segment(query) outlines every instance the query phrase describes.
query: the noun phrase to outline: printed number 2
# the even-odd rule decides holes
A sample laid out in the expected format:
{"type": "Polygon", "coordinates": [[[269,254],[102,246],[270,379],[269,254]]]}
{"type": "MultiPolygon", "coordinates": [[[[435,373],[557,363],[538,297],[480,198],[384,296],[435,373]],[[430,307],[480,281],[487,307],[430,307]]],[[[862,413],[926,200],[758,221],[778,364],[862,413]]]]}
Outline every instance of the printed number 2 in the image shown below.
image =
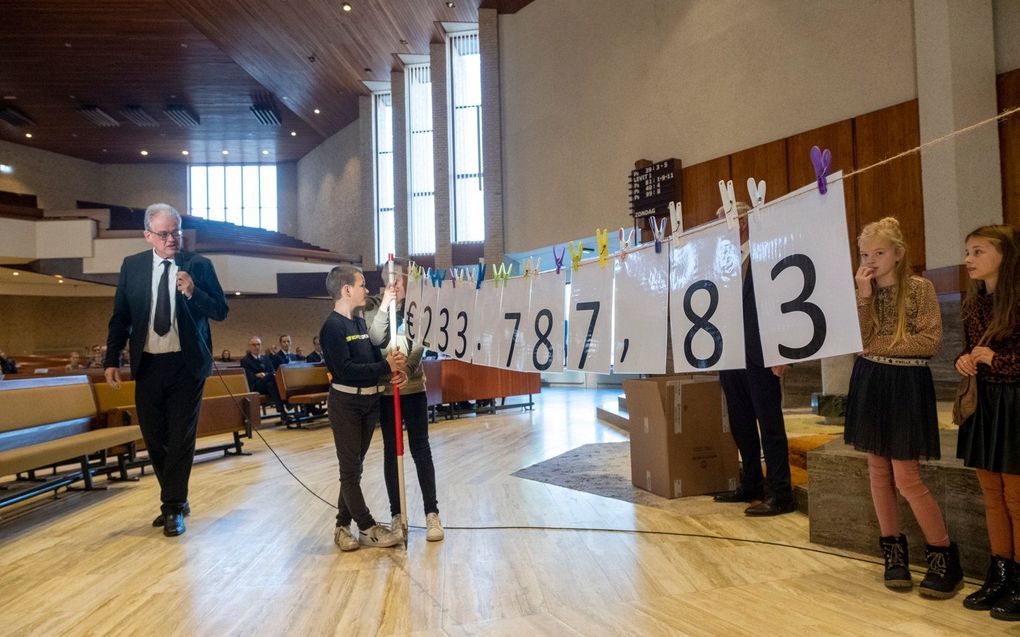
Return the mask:
{"type": "Polygon", "coordinates": [[[795,267],[801,270],[804,281],[802,291],[794,300],[782,303],[780,307],[782,313],[801,312],[807,314],[812,323],[813,331],[812,337],[808,343],[801,347],[790,347],[782,344],[778,345],[779,353],[786,358],[796,360],[807,358],[820,350],[825,341],[827,329],[825,316],[822,310],[817,305],[805,300],[813,293],[817,280],[815,267],[811,259],[803,254],[793,254],[782,259],[774,266],[771,272],[771,277],[774,281],[782,272],[791,267],[795,267]]]}
{"type": "Polygon", "coordinates": [[[601,301],[592,301],[586,302],[576,303],[576,311],[593,311],[583,346],[579,362],[578,369],[584,369],[592,339],[594,330],[600,310],[601,301]]]}

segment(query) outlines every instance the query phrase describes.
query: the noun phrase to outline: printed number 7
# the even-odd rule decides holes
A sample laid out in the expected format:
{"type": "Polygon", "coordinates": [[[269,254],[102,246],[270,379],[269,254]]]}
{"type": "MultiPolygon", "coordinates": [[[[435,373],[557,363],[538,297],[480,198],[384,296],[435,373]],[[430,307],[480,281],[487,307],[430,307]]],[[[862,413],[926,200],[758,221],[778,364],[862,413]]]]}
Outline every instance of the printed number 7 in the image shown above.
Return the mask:
{"type": "Polygon", "coordinates": [[[519,329],[521,318],[521,312],[509,312],[504,315],[506,320],[513,320],[515,321],[512,334],[509,351],[507,358],[505,367],[510,368],[519,329]]]}
{"type": "Polygon", "coordinates": [[[583,346],[579,362],[578,369],[584,369],[592,339],[594,330],[600,310],[601,301],[592,301],[588,302],[576,303],[576,311],[593,311],[583,346]]]}

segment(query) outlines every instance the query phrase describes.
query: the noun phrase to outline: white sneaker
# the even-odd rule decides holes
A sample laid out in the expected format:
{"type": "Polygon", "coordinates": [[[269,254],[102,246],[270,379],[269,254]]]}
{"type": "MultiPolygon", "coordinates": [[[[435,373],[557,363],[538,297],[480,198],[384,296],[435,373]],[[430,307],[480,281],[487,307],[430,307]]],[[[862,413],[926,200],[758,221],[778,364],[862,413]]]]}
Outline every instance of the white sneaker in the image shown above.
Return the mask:
{"type": "Polygon", "coordinates": [[[353,536],[348,525],[343,527],[336,527],[334,534],[334,543],[343,551],[353,551],[359,549],[359,542],[353,536]]]}
{"type": "Polygon", "coordinates": [[[426,517],[426,539],[431,542],[435,542],[443,540],[445,536],[438,513],[428,513],[426,517]]]}
{"type": "Polygon", "coordinates": [[[365,531],[361,531],[359,535],[359,542],[363,545],[373,547],[391,547],[403,543],[403,538],[400,532],[389,529],[382,525],[377,524],[365,531]]]}
{"type": "Polygon", "coordinates": [[[402,521],[402,514],[396,514],[392,516],[390,528],[393,531],[400,533],[402,538],[404,531],[402,521]]]}

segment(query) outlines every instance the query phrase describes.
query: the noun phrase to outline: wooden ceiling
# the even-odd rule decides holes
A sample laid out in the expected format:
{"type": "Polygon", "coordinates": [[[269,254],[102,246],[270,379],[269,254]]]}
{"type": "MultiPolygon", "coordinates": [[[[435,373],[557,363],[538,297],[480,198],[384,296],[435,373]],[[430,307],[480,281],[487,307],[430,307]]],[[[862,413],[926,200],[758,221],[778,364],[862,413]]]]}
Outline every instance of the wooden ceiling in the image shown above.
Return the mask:
{"type": "MultiPolygon", "coordinates": [[[[436,22],[477,22],[477,0],[426,0],[350,0],[351,12],[338,0],[3,0],[0,24],[0,107],[14,107],[34,121],[31,126],[15,128],[0,120],[0,139],[103,163],[176,162],[205,163],[275,162],[296,161],[331,135],[357,119],[357,96],[369,94],[362,80],[388,81],[398,53],[424,54],[437,33],[436,22]],[[269,96],[283,124],[278,127],[263,126],[249,110],[254,96],[269,96]],[[199,128],[179,128],[162,112],[168,104],[184,104],[201,119],[199,128]],[[99,128],[83,118],[77,109],[86,105],[98,106],[121,123],[115,128],[99,128]],[[159,123],[158,127],[138,127],[119,113],[127,105],[140,106],[159,123]]],[[[529,0],[487,0],[485,5],[511,14],[526,5],[529,0]]]]}

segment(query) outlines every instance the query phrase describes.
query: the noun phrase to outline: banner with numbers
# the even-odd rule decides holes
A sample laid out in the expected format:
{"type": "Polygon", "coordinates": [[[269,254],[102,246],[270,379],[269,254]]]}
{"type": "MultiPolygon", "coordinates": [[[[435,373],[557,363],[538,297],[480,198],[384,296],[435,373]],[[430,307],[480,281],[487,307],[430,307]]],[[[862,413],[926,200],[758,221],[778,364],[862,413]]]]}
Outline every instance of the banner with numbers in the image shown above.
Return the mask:
{"type": "Polygon", "coordinates": [[[714,370],[741,369],[745,367],[740,239],[739,230],[729,228],[725,222],[717,222],[706,229],[671,245],[671,291],[669,307],[671,321],[674,370],[679,373],[714,370]]]}
{"type": "Polygon", "coordinates": [[[455,301],[455,288],[452,280],[443,281],[437,291],[437,298],[435,308],[435,328],[432,341],[434,345],[430,348],[442,355],[449,354],[454,340],[451,336],[451,327],[454,316],[453,312],[455,301]]]}
{"type": "Polygon", "coordinates": [[[500,323],[502,330],[500,350],[501,354],[498,363],[500,367],[517,370],[525,370],[524,362],[535,338],[522,322],[528,314],[530,294],[530,278],[517,277],[507,280],[503,289],[500,312],[502,317],[500,323]]]}
{"type": "Polygon", "coordinates": [[[613,312],[614,339],[614,358],[613,369],[615,373],[634,373],[663,374],[666,370],[666,350],[662,336],[667,332],[667,313],[660,309],[667,306],[669,295],[669,253],[665,243],[660,254],[650,245],[627,254],[624,260],[615,259],[615,272],[613,312]]]}
{"type": "Polygon", "coordinates": [[[503,334],[502,328],[504,320],[501,311],[501,303],[503,288],[502,284],[492,279],[488,279],[483,281],[477,292],[475,307],[475,322],[476,326],[474,333],[476,341],[472,358],[472,363],[488,366],[500,366],[501,341],[503,334]]]}
{"type": "Polygon", "coordinates": [[[424,277],[420,277],[415,281],[415,277],[409,276],[406,283],[406,292],[404,304],[405,313],[404,322],[406,335],[411,342],[416,345],[420,342],[418,325],[421,308],[421,304],[424,281],[424,277]]]}
{"type": "Polygon", "coordinates": [[[431,280],[423,279],[419,314],[418,327],[414,344],[425,348],[434,350],[435,346],[436,321],[438,293],[439,288],[433,286],[431,280]]]}
{"type": "Polygon", "coordinates": [[[847,236],[843,185],[840,172],[829,176],[828,192],[822,195],[813,183],[768,204],[749,215],[751,263],[765,366],[772,366],[857,352],[862,349],[847,236]]]}
{"type": "Polygon", "coordinates": [[[588,372],[609,373],[612,361],[612,312],[614,268],[610,265],[603,267],[596,261],[590,261],[571,273],[571,287],[568,320],[567,365],[569,369],[588,372]]]}
{"type": "Polygon", "coordinates": [[[525,367],[526,371],[545,372],[562,372],[565,362],[565,323],[564,319],[565,295],[565,274],[549,271],[532,278],[530,292],[529,310],[525,328],[531,330],[533,346],[525,357],[525,367]]]}
{"type": "Polygon", "coordinates": [[[475,314],[475,304],[476,292],[474,282],[464,280],[452,290],[455,301],[452,312],[451,344],[448,348],[447,353],[457,359],[470,362],[475,350],[473,346],[477,340],[474,334],[475,322],[473,318],[475,314]]]}

